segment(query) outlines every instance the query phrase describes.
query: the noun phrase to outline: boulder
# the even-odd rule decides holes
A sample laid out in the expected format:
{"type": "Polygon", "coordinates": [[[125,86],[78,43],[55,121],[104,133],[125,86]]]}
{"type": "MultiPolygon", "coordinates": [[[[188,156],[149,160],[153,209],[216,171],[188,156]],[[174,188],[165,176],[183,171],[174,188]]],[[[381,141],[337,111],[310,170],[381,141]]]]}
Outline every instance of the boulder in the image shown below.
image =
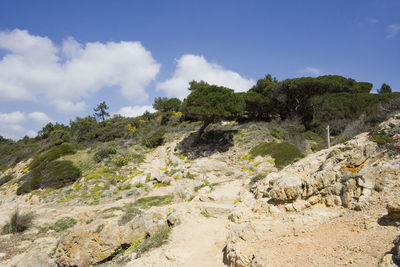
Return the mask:
{"type": "Polygon", "coordinates": [[[86,266],[98,263],[111,256],[120,250],[123,245],[129,245],[139,238],[148,235],[152,235],[159,229],[167,225],[167,219],[165,214],[155,210],[144,213],[125,225],[120,226],[117,220],[100,221],[98,224],[94,223],[87,225],[76,226],[68,233],[61,238],[56,250],[55,258],[57,263],[62,266],[86,266]],[[98,225],[103,225],[100,229],[98,225]]]}
{"type": "Polygon", "coordinates": [[[387,208],[388,215],[387,216],[392,219],[395,220],[400,219],[400,202],[397,198],[396,200],[393,200],[387,204],[386,208],[387,208]]]}

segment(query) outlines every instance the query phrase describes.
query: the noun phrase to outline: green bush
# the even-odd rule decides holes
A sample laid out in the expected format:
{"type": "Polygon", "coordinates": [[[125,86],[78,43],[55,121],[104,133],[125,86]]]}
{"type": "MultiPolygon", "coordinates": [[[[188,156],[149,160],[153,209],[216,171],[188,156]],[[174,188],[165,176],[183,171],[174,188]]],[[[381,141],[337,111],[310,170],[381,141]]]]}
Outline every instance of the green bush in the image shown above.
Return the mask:
{"type": "Polygon", "coordinates": [[[133,156],[130,154],[128,154],[124,156],[119,156],[115,157],[113,161],[115,165],[119,166],[120,167],[127,165],[131,160],[132,162],[133,156]]]}
{"type": "Polygon", "coordinates": [[[17,195],[18,195],[30,192],[33,190],[41,188],[53,188],[57,189],[73,183],[82,175],[80,169],[73,165],[71,161],[64,160],[62,161],[53,161],[49,163],[42,169],[37,168],[33,170],[30,179],[21,184],[17,190],[17,195]]]}
{"type": "Polygon", "coordinates": [[[160,206],[167,205],[171,203],[173,199],[173,195],[166,195],[162,196],[158,196],[144,197],[137,200],[133,205],[139,207],[143,209],[147,209],[153,206],[160,206]]]}
{"type": "Polygon", "coordinates": [[[146,139],[145,137],[142,143],[142,144],[149,148],[154,148],[161,145],[164,141],[164,136],[166,132],[165,128],[164,127],[160,127],[146,139]]]}
{"type": "Polygon", "coordinates": [[[41,154],[36,156],[33,160],[30,165],[30,168],[33,169],[39,166],[40,165],[44,165],[48,162],[55,160],[61,157],[62,156],[75,153],[75,149],[73,144],[68,143],[63,143],[63,144],[51,147],[49,150],[41,154]]]}
{"type": "Polygon", "coordinates": [[[2,230],[2,234],[16,233],[20,233],[25,231],[26,230],[30,227],[31,227],[34,216],[33,213],[29,213],[21,215],[17,209],[12,215],[9,222],[4,226],[2,230]]]}
{"type": "Polygon", "coordinates": [[[135,204],[131,203],[127,205],[126,204],[124,211],[125,209],[125,213],[124,214],[120,219],[118,223],[120,225],[124,225],[132,220],[133,218],[142,213],[138,208],[134,207],[134,205],[135,204]]]}
{"type": "Polygon", "coordinates": [[[264,156],[269,155],[275,159],[275,166],[280,169],[291,163],[296,159],[300,158],[303,156],[299,149],[294,145],[287,142],[276,143],[274,142],[270,143],[262,142],[250,150],[250,154],[253,158],[259,155],[264,156]]]}
{"type": "Polygon", "coordinates": [[[1,186],[6,183],[13,179],[13,175],[9,174],[9,175],[4,176],[0,178],[0,186],[1,186]]]}
{"type": "Polygon", "coordinates": [[[64,217],[58,220],[52,225],[46,225],[46,226],[41,228],[42,233],[43,232],[46,232],[50,230],[54,230],[56,232],[62,232],[74,226],[77,222],[76,220],[70,217],[64,217]]]}
{"type": "Polygon", "coordinates": [[[141,240],[137,245],[132,247],[131,249],[135,252],[139,254],[141,254],[151,249],[151,248],[155,248],[159,247],[168,242],[169,236],[172,228],[168,226],[164,226],[152,235],[148,237],[141,240]]]}
{"type": "Polygon", "coordinates": [[[379,145],[383,145],[389,142],[391,138],[389,136],[385,135],[380,135],[376,134],[378,135],[372,135],[370,138],[370,140],[378,144],[379,145]]]}
{"type": "Polygon", "coordinates": [[[95,153],[94,158],[95,162],[99,163],[100,162],[104,159],[110,156],[111,155],[116,154],[116,148],[112,147],[108,147],[110,148],[106,148],[102,149],[95,153]]]}

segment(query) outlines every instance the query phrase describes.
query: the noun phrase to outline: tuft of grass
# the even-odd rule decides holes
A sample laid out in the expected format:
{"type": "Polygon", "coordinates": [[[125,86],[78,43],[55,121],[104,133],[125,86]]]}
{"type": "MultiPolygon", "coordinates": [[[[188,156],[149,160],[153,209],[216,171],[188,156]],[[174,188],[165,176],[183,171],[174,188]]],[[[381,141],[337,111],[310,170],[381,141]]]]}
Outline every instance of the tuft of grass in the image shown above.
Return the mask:
{"type": "Polygon", "coordinates": [[[259,155],[262,156],[271,155],[275,160],[275,166],[280,169],[290,164],[295,160],[299,158],[303,157],[303,155],[299,149],[294,145],[290,143],[286,142],[277,143],[273,142],[269,143],[265,142],[261,142],[250,150],[250,154],[253,158],[259,155]]]}
{"type": "Polygon", "coordinates": [[[43,232],[46,232],[50,230],[54,230],[56,232],[62,232],[70,228],[76,224],[77,222],[76,220],[70,217],[64,217],[58,220],[52,225],[47,225],[41,228],[42,233],[43,232]]]}
{"type": "Polygon", "coordinates": [[[152,235],[146,238],[139,240],[135,241],[131,246],[133,248],[129,249],[139,254],[142,254],[150,250],[150,249],[159,247],[168,242],[169,236],[172,228],[168,226],[164,226],[152,235]]]}
{"type": "Polygon", "coordinates": [[[137,200],[133,205],[143,209],[148,209],[153,206],[160,206],[167,205],[171,203],[173,199],[173,195],[164,195],[162,196],[158,196],[144,197],[137,200]]]}
{"type": "Polygon", "coordinates": [[[169,186],[170,184],[170,182],[166,183],[160,182],[156,182],[158,183],[154,183],[153,186],[154,188],[165,187],[169,186]]]}
{"type": "Polygon", "coordinates": [[[120,225],[124,225],[132,220],[133,218],[142,213],[138,208],[134,207],[134,205],[135,204],[131,203],[127,205],[126,205],[124,209],[125,209],[125,213],[120,219],[118,223],[120,225]]]}
{"type": "Polygon", "coordinates": [[[2,234],[16,233],[20,233],[23,232],[32,226],[32,222],[34,217],[34,214],[32,213],[20,214],[18,210],[17,208],[11,216],[10,220],[2,229],[2,234]]]}
{"type": "Polygon", "coordinates": [[[253,184],[265,178],[266,176],[266,174],[259,174],[255,175],[255,176],[251,178],[250,184],[253,184]]]}
{"type": "Polygon", "coordinates": [[[376,134],[378,135],[372,135],[370,138],[370,140],[378,144],[379,145],[383,145],[389,142],[390,141],[390,137],[387,135],[382,135],[376,134]]]}
{"type": "Polygon", "coordinates": [[[4,176],[0,178],[0,186],[1,186],[6,183],[10,181],[14,178],[13,175],[9,174],[9,175],[4,176]]]}

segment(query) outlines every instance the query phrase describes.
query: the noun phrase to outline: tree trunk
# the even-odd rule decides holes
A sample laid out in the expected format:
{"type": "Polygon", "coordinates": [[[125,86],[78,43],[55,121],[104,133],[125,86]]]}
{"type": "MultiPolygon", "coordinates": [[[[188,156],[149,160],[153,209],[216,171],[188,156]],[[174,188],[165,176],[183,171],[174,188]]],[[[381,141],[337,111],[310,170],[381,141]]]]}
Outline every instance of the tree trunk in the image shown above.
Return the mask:
{"type": "Polygon", "coordinates": [[[199,143],[200,139],[204,132],[207,127],[211,122],[210,120],[205,120],[203,124],[196,135],[195,139],[193,143],[193,145],[197,145],[199,143]]]}

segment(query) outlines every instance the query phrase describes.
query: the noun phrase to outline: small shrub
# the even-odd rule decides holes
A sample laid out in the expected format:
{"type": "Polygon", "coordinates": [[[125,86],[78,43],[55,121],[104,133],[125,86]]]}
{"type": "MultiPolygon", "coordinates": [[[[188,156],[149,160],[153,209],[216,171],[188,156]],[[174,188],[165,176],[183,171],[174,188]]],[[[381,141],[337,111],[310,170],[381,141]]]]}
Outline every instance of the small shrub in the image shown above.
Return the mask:
{"type": "Polygon", "coordinates": [[[154,196],[141,198],[137,200],[134,204],[134,205],[143,209],[147,209],[153,206],[160,206],[167,205],[171,203],[173,199],[173,195],[165,195],[161,196],[154,196]]]}
{"type": "Polygon", "coordinates": [[[116,154],[117,151],[116,150],[114,147],[108,147],[110,148],[106,148],[102,149],[95,153],[94,158],[94,160],[98,163],[102,161],[104,159],[110,156],[111,155],[116,154]]]}
{"type": "Polygon", "coordinates": [[[17,209],[11,216],[10,221],[4,226],[2,230],[2,234],[16,233],[20,233],[25,231],[26,230],[30,227],[31,227],[34,216],[33,213],[22,214],[21,215],[17,209]]]}
{"type": "Polygon", "coordinates": [[[0,186],[1,186],[6,183],[10,181],[14,178],[13,175],[9,174],[9,175],[4,176],[0,178],[0,186]]]}
{"type": "Polygon", "coordinates": [[[115,157],[113,161],[115,165],[119,166],[120,167],[124,166],[128,164],[128,162],[132,161],[133,157],[131,154],[128,154],[124,156],[119,156],[115,157]]]}
{"type": "Polygon", "coordinates": [[[132,246],[131,250],[139,254],[141,254],[153,248],[155,248],[159,247],[168,242],[169,236],[172,228],[168,226],[164,226],[152,235],[147,238],[142,239],[137,242],[136,246],[132,246]]]}
{"type": "Polygon", "coordinates": [[[251,178],[250,184],[253,184],[265,178],[266,176],[266,174],[257,174],[257,175],[251,178]]]}
{"type": "Polygon", "coordinates": [[[134,205],[135,204],[131,203],[125,206],[125,213],[120,219],[118,223],[120,225],[124,225],[132,220],[133,218],[142,213],[138,208],[134,207],[134,205]]]}
{"type": "Polygon", "coordinates": [[[379,145],[383,145],[389,142],[390,138],[389,136],[385,135],[380,135],[376,134],[378,135],[372,135],[370,138],[370,140],[378,144],[379,145]]]}
{"type": "Polygon", "coordinates": [[[54,230],[56,232],[62,232],[74,226],[77,222],[76,220],[70,217],[64,217],[58,220],[52,225],[48,225],[42,228],[41,229],[42,232],[46,232],[50,230],[54,230]]]}
{"type": "Polygon", "coordinates": [[[250,154],[253,158],[259,155],[264,156],[269,155],[275,159],[275,166],[280,169],[291,163],[296,159],[300,158],[303,156],[299,149],[294,145],[287,142],[277,143],[273,142],[271,143],[261,142],[260,144],[254,147],[250,150],[250,154]]]}
{"type": "Polygon", "coordinates": [[[164,127],[160,127],[152,134],[147,138],[144,139],[142,143],[147,147],[150,148],[154,148],[161,145],[164,141],[164,136],[166,132],[165,128],[164,127]]]}

